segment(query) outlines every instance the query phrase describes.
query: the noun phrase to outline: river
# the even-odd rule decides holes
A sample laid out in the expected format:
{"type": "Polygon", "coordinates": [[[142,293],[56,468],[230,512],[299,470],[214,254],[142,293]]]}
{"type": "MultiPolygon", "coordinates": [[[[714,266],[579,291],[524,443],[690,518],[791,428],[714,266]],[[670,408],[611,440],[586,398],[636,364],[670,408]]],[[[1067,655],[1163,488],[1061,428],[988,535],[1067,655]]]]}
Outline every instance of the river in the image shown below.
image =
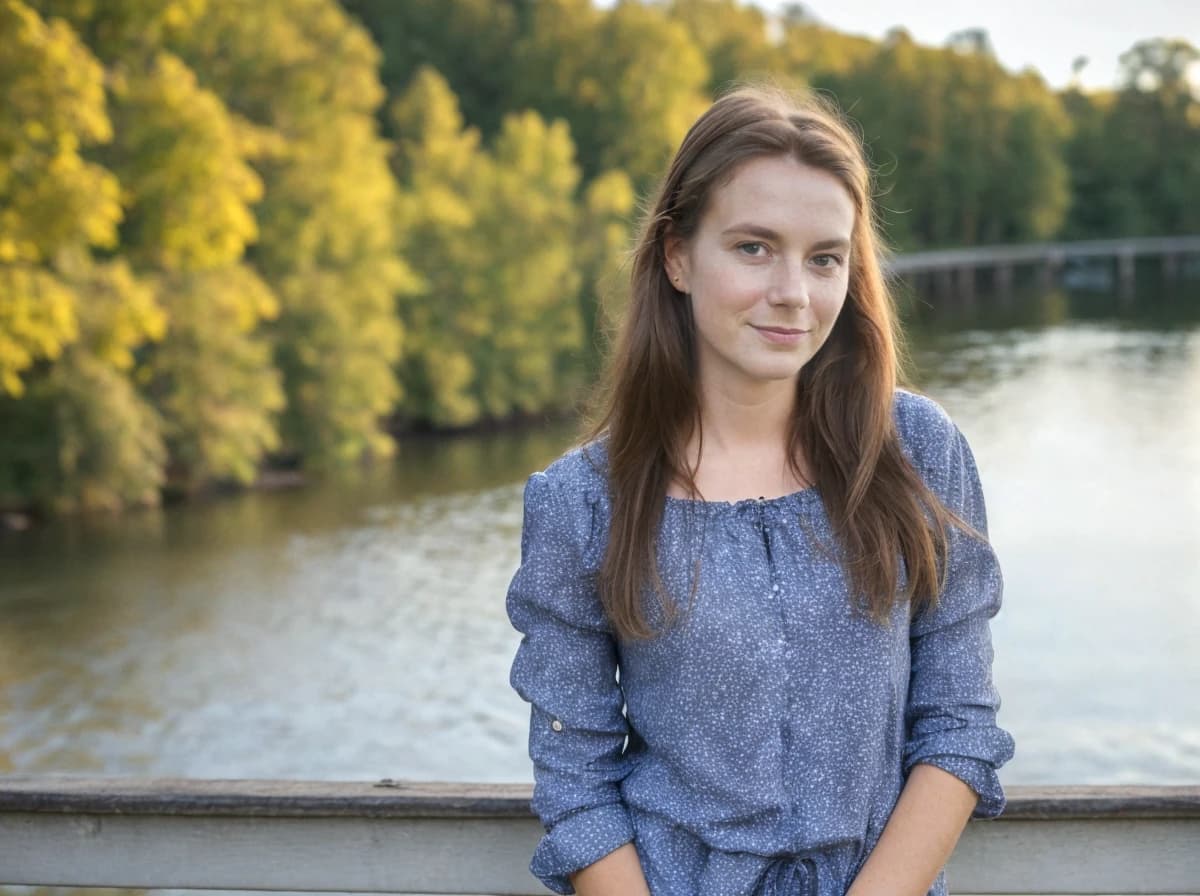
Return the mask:
{"type": "MultiPolygon", "coordinates": [[[[508,667],[518,640],[504,613],[503,595],[517,562],[522,484],[572,441],[571,425],[519,432],[407,441],[394,461],[350,477],[287,491],[249,493],[116,517],[66,520],[0,536],[0,772],[251,778],[528,781],[527,708],[507,687],[508,667]]],[[[1137,294],[1124,300],[1104,292],[1022,291],[1007,299],[980,295],[971,305],[918,304],[909,313],[917,385],[949,409],[974,448],[987,494],[992,536],[1006,573],[1005,607],[992,623],[1002,723],[1016,737],[1017,755],[1000,774],[1006,784],[1194,783],[1200,779],[1200,380],[1200,280],[1139,283],[1137,294]]]]}

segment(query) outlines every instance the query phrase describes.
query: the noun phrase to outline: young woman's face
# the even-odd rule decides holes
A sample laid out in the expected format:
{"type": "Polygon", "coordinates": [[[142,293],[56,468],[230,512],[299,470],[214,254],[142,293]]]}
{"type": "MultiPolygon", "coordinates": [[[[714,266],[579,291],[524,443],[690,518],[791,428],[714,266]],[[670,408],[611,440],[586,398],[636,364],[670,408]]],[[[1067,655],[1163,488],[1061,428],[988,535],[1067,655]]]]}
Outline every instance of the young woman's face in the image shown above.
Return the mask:
{"type": "Polygon", "coordinates": [[[845,301],[848,285],[849,257],[855,210],[849,194],[835,176],[786,156],[757,157],[742,164],[729,182],[716,189],[694,235],[688,240],[668,239],[665,249],[667,272],[676,288],[690,295],[696,330],[698,360],[702,381],[708,386],[743,394],[760,392],[765,385],[793,380],[826,340],[845,301]]]}

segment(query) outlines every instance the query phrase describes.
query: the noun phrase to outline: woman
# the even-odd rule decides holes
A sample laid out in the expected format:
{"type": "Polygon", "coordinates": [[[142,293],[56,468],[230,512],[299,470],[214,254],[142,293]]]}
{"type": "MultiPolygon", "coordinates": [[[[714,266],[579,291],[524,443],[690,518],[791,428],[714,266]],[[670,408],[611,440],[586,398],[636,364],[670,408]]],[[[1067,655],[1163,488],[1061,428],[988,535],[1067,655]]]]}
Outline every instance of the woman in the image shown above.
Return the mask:
{"type": "Polygon", "coordinates": [[[979,481],[970,449],[947,415],[931,400],[897,388],[895,314],[881,271],[869,172],[859,140],[834,111],[818,100],[743,88],[719,99],[691,128],[669,168],[634,251],[631,302],[614,350],[604,406],[590,440],[528,479],[521,562],[506,599],[510,620],[524,635],[512,667],[511,684],[532,707],[529,745],[535,776],[533,808],[547,828],[530,868],[555,893],[673,896],[945,894],[943,867],[969,817],[994,817],[1005,804],[995,770],[1013,755],[1012,738],[996,725],[989,620],[999,608],[1002,578],[989,543],[979,481]]]}

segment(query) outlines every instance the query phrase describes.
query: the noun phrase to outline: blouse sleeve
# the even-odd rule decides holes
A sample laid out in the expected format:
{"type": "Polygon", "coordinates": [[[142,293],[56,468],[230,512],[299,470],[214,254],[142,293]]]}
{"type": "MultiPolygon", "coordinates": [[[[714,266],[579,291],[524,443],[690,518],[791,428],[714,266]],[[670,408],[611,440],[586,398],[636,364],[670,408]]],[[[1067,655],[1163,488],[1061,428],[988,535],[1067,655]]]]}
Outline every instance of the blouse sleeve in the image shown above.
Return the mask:
{"type": "MultiPolygon", "coordinates": [[[[906,718],[905,775],[919,762],[934,765],[965,781],[979,796],[972,817],[987,818],[1001,814],[1006,801],[996,770],[1014,755],[1013,737],[995,723],[1000,700],[992,680],[993,651],[988,620],[1001,608],[1002,578],[992,545],[952,527],[949,539],[946,580],[937,606],[915,615],[910,626],[911,673],[906,718]]],[[[973,455],[962,433],[938,407],[938,426],[948,437],[933,440],[943,447],[930,453],[926,478],[945,505],[985,537],[988,529],[982,489],[973,455]]]]}
{"type": "Polygon", "coordinates": [[[627,773],[624,745],[628,731],[622,692],[616,678],[617,652],[585,555],[591,535],[592,507],[575,493],[569,502],[545,473],[533,473],[525,486],[521,562],[508,590],[506,604],[511,624],[524,635],[511,667],[510,684],[531,706],[529,749],[535,780],[532,807],[547,831],[536,849],[529,870],[557,894],[574,893],[567,875],[597,861],[635,837],[630,817],[621,797],[618,784],[627,773]]]}

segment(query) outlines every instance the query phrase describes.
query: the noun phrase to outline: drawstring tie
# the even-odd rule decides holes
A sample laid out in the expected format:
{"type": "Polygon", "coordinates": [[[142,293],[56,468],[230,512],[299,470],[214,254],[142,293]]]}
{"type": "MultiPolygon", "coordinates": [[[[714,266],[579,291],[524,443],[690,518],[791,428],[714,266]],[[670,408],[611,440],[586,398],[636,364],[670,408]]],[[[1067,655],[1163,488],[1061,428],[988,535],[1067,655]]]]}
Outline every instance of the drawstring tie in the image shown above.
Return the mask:
{"type": "Polygon", "coordinates": [[[766,869],[759,885],[755,892],[755,896],[817,896],[817,877],[815,864],[812,859],[792,856],[775,860],[766,869]]]}

